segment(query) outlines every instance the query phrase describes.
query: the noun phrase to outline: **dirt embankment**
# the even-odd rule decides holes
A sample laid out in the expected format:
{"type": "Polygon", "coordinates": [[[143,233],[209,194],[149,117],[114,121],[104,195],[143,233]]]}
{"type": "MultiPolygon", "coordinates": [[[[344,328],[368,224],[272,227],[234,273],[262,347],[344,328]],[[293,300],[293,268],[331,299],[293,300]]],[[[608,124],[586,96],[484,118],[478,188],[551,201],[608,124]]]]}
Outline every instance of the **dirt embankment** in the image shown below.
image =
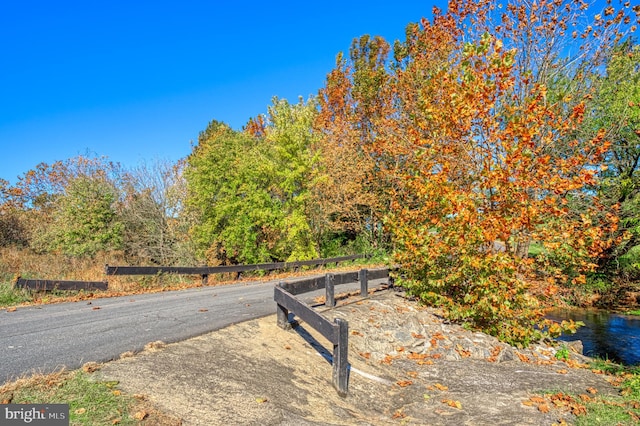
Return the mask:
{"type": "Polygon", "coordinates": [[[365,300],[344,305],[324,313],[328,318],[342,317],[349,321],[349,359],[351,364],[349,393],[346,398],[339,397],[331,385],[330,345],[320,335],[303,323],[288,332],[277,327],[275,315],[235,325],[216,332],[107,364],[98,373],[109,380],[119,380],[121,388],[132,393],[143,393],[160,408],[182,419],[184,425],[225,425],[229,424],[296,425],[334,424],[339,425],[425,424],[432,425],[549,425],[573,417],[569,409],[555,409],[550,401],[535,396],[543,391],[570,392],[577,394],[614,393],[615,389],[601,376],[579,366],[586,359],[574,353],[568,363],[557,361],[553,347],[538,346],[526,351],[517,350],[481,333],[474,333],[444,322],[433,310],[421,308],[390,290],[365,300]]]}

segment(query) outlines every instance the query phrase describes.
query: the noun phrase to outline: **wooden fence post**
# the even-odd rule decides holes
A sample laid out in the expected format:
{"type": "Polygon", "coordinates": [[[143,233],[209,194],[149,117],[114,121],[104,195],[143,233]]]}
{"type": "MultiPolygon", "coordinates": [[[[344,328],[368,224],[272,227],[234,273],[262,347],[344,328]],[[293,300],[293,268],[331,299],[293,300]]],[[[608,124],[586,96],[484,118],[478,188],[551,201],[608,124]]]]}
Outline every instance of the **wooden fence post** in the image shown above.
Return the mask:
{"type": "MultiPolygon", "coordinates": [[[[277,325],[281,328],[286,330],[291,329],[291,324],[289,323],[288,316],[289,312],[287,308],[277,303],[277,325]]],[[[281,282],[277,285],[282,289],[281,285],[285,283],[281,282]]],[[[277,289],[273,290],[277,292],[277,289]]]]}
{"type": "Polygon", "coordinates": [[[361,269],[359,272],[360,290],[361,296],[367,296],[368,294],[368,273],[367,269],[361,269]]]}
{"type": "Polygon", "coordinates": [[[335,304],[334,281],[334,274],[325,274],[325,291],[326,295],[325,300],[325,306],[330,307],[335,307],[336,303],[335,304]]]}
{"type": "Polygon", "coordinates": [[[333,372],[332,376],[333,386],[341,397],[346,397],[348,390],[348,381],[349,377],[348,364],[348,322],[345,320],[337,317],[334,321],[338,327],[337,330],[337,343],[334,343],[333,348],[333,372]]]}

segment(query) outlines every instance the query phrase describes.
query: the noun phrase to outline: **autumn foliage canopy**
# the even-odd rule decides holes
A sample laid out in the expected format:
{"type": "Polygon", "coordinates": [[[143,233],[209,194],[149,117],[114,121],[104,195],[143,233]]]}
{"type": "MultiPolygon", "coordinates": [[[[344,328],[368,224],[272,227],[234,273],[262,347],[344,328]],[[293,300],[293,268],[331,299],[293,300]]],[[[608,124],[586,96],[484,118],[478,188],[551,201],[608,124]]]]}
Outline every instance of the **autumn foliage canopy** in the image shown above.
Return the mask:
{"type": "Polygon", "coordinates": [[[585,137],[582,127],[592,91],[587,79],[595,75],[610,49],[620,38],[625,16],[609,7],[591,25],[583,27],[587,8],[582,2],[511,2],[503,8],[496,2],[450,1],[447,13],[435,10],[433,19],[407,26],[406,41],[394,45],[394,61],[387,60],[387,46],[378,39],[360,38],[352,47],[350,64],[340,58],[323,93],[322,114],[326,142],[331,143],[338,132],[349,145],[355,139],[359,155],[365,154],[369,176],[361,179],[362,184],[376,182],[377,205],[386,208],[385,224],[393,239],[394,259],[405,274],[401,284],[425,302],[444,306],[450,317],[486,331],[512,343],[526,344],[546,331],[558,332],[560,328],[540,320],[542,312],[529,290],[533,281],[551,297],[561,282],[583,283],[585,274],[595,267],[593,260],[609,247],[617,226],[616,206],[603,207],[594,191],[609,144],[602,131],[585,137]],[[580,53],[574,58],[562,57],[563,41],[579,39],[580,53]],[[532,242],[543,247],[534,259],[527,255],[532,242]],[[376,91],[362,90],[376,80],[385,83],[376,91]]]}

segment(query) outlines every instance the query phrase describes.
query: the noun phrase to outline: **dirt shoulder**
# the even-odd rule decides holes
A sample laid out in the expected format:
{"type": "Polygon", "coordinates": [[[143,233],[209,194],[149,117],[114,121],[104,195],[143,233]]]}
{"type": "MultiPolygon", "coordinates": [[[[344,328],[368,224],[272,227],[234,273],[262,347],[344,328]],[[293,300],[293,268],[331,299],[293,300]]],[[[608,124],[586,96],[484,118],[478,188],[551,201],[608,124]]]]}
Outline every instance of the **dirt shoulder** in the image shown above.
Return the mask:
{"type": "Polygon", "coordinates": [[[108,380],[118,380],[122,389],[130,393],[143,394],[160,409],[182,419],[184,425],[256,424],[265,425],[303,425],[326,424],[353,425],[412,424],[447,425],[549,425],[572,416],[568,410],[547,410],[529,398],[542,391],[582,393],[615,393],[615,389],[603,377],[583,368],[575,368],[585,359],[574,354],[569,364],[555,360],[552,348],[540,346],[528,351],[518,351],[480,333],[473,333],[442,321],[435,311],[422,308],[388,290],[365,300],[344,305],[324,313],[328,318],[341,317],[350,321],[349,358],[351,366],[349,393],[345,398],[339,397],[331,384],[330,344],[304,323],[288,332],[277,327],[275,315],[234,325],[212,333],[105,364],[97,375],[108,380]]]}

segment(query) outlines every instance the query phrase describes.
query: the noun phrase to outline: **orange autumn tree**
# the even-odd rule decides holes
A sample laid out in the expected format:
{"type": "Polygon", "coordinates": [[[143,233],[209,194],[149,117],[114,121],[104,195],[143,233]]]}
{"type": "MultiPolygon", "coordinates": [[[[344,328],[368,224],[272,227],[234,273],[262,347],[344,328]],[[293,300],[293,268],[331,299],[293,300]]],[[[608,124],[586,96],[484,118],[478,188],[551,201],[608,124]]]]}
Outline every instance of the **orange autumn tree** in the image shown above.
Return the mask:
{"type": "Polygon", "coordinates": [[[318,138],[313,150],[320,154],[313,194],[313,210],[312,217],[319,234],[330,233],[352,239],[361,238],[359,249],[375,249],[385,242],[381,225],[386,203],[384,185],[376,177],[374,160],[368,153],[378,134],[377,122],[392,111],[390,77],[386,68],[390,49],[389,44],[380,37],[365,36],[355,39],[350,48],[348,59],[338,54],[336,68],[327,76],[326,85],[319,92],[319,113],[316,120],[318,138]]]}
{"type": "MultiPolygon", "coordinates": [[[[396,112],[376,118],[378,133],[370,151],[383,179],[388,181],[392,202],[386,225],[394,237],[395,259],[405,274],[402,285],[425,302],[445,307],[450,317],[515,344],[525,345],[547,332],[557,333],[561,327],[541,320],[543,312],[528,290],[531,278],[544,281],[550,295],[558,281],[570,279],[577,285],[584,280],[584,273],[594,268],[593,260],[610,244],[608,235],[616,225],[615,211],[603,213],[594,190],[608,144],[601,134],[587,140],[579,135],[590,90],[576,90],[571,101],[548,91],[559,84],[561,72],[566,81],[580,82],[580,69],[572,73],[559,55],[560,46],[553,43],[548,50],[555,60],[545,56],[526,64],[519,38],[525,34],[529,43],[543,43],[545,31],[556,30],[549,25],[568,26],[585,18],[559,0],[540,8],[535,2],[537,25],[512,25],[506,15],[526,17],[530,2],[513,2],[525,6],[525,10],[507,5],[499,28],[491,25],[497,6],[497,2],[450,1],[448,13],[435,12],[433,20],[407,27],[407,41],[396,44],[392,81],[396,112]],[[546,248],[535,260],[528,257],[525,249],[534,240],[546,248]],[[578,199],[587,207],[578,212],[567,207],[578,199]]],[[[615,37],[580,59],[588,63],[613,44],[615,37]]]]}

